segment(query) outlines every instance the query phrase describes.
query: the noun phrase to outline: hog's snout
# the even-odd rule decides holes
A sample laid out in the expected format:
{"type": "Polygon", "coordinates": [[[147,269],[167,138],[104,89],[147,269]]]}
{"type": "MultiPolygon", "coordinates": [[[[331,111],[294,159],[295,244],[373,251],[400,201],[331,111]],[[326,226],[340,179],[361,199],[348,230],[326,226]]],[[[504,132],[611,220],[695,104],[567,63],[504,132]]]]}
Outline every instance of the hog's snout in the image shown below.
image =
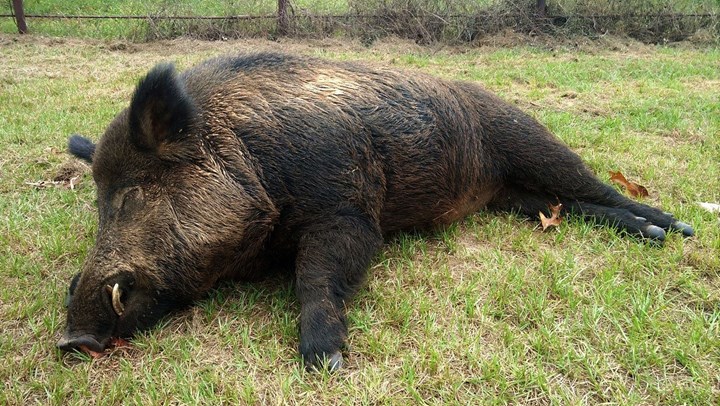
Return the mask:
{"type": "Polygon", "coordinates": [[[101,352],[105,349],[105,345],[98,341],[93,335],[87,334],[82,335],[74,337],[68,337],[66,333],[58,342],[57,345],[58,348],[64,351],[70,351],[81,350],[81,345],[92,351],[97,352],[101,352]]]}

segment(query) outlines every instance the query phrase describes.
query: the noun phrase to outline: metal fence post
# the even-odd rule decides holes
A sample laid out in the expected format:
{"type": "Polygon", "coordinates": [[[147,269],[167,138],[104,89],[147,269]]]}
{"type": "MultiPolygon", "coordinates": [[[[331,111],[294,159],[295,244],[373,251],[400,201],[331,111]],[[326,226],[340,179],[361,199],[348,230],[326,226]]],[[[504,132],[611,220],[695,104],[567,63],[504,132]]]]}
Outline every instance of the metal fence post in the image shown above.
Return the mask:
{"type": "Polygon", "coordinates": [[[13,11],[15,16],[16,23],[18,28],[18,32],[21,34],[27,34],[28,30],[25,20],[25,15],[24,13],[22,0],[12,0],[13,11]]]}

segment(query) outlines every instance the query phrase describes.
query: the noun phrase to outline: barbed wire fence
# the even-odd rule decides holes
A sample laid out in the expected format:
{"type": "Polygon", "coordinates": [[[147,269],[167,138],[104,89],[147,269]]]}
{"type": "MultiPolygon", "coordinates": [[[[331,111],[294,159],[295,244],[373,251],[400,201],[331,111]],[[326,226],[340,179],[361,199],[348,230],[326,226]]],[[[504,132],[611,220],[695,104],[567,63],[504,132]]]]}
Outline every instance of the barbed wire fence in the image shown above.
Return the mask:
{"type": "Polygon", "coordinates": [[[139,40],[167,39],[182,36],[209,39],[252,37],[277,37],[281,36],[308,37],[347,36],[370,42],[389,35],[411,39],[419,43],[448,42],[453,43],[472,42],[483,36],[495,34],[508,30],[529,34],[566,35],[596,35],[609,33],[629,36],[645,42],[669,42],[682,40],[701,32],[716,41],[720,38],[720,23],[717,6],[696,7],[693,12],[683,11],[676,0],[628,0],[621,2],[610,0],[587,1],[571,0],[313,0],[270,0],[251,3],[253,9],[242,13],[235,2],[229,1],[219,5],[225,15],[199,15],[189,8],[167,1],[161,2],[145,14],[129,15],[49,14],[25,12],[22,0],[10,0],[10,13],[0,14],[0,18],[14,18],[19,33],[32,32],[26,21],[52,20],[70,22],[89,22],[103,20],[123,21],[132,20],[142,23],[135,26],[132,37],[139,40]]]}

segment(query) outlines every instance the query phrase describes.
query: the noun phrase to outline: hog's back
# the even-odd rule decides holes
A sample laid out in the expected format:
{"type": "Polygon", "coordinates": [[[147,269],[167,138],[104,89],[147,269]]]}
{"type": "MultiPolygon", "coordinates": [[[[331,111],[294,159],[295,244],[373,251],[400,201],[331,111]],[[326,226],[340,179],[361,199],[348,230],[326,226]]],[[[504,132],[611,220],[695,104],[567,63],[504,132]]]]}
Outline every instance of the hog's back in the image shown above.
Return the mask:
{"type": "Polygon", "coordinates": [[[384,233],[411,228],[424,228],[457,220],[485,205],[496,191],[503,163],[499,159],[488,160],[486,144],[490,135],[483,123],[505,113],[507,105],[476,85],[442,80],[417,73],[400,72],[350,63],[331,63],[314,59],[271,54],[212,60],[184,74],[189,94],[194,97],[211,128],[211,137],[240,137],[269,193],[278,206],[293,206],[291,217],[311,218],[350,203],[378,217],[384,233]]]}

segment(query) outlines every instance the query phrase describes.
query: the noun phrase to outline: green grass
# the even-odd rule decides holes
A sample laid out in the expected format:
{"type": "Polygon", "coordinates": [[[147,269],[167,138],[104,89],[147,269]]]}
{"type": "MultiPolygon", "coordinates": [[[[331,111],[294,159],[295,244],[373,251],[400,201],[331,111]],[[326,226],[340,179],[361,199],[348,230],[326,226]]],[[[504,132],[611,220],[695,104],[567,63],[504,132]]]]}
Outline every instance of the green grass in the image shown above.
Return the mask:
{"type": "Polygon", "coordinates": [[[528,47],[435,50],[403,42],[380,42],[371,47],[328,41],[311,43],[250,41],[215,43],[180,41],[144,45],[0,36],[0,332],[0,381],[4,382],[0,404],[257,404],[274,403],[363,404],[719,404],[720,398],[720,236],[718,216],[698,208],[695,201],[720,202],[720,50],[622,45],[620,52],[598,47],[541,49],[528,47]],[[69,278],[78,271],[94,240],[96,217],[92,180],[86,172],[80,189],[36,189],[26,183],[50,179],[70,159],[63,152],[67,136],[75,131],[97,138],[114,115],[127,104],[135,81],[155,62],[171,59],[184,68],[217,53],[271,47],[337,59],[366,60],[458,79],[479,81],[540,119],[582,156],[605,181],[609,170],[619,170],[650,189],[649,204],[660,206],[695,226],[698,235],[688,240],[672,234],[662,248],[569,218],[556,230],[542,233],[536,223],[510,215],[480,213],[443,231],[429,234],[404,234],[387,243],[374,262],[367,286],[348,307],[350,330],[347,368],[335,375],[304,373],[297,360],[298,304],[286,279],[222,286],[207,299],[134,340],[132,347],[95,361],[79,355],[62,355],[54,346],[65,327],[63,301],[69,278]]]}

